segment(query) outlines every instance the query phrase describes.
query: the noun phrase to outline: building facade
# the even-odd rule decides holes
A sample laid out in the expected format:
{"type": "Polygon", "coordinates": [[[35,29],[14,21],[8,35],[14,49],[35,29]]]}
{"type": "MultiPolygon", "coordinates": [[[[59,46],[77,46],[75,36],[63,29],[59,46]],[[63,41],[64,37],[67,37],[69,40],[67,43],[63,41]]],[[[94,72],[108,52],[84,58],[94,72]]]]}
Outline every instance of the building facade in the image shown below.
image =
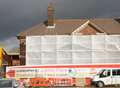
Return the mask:
{"type": "Polygon", "coordinates": [[[18,34],[17,38],[19,39],[20,47],[20,63],[21,65],[25,65],[26,63],[26,38],[30,36],[39,36],[54,35],[54,36],[57,35],[67,35],[71,36],[75,35],[79,36],[84,35],[88,36],[86,35],[119,35],[120,33],[120,23],[115,19],[54,19],[54,8],[52,4],[51,3],[48,7],[48,20],[44,22],[27,29],[24,31],[18,34]]]}

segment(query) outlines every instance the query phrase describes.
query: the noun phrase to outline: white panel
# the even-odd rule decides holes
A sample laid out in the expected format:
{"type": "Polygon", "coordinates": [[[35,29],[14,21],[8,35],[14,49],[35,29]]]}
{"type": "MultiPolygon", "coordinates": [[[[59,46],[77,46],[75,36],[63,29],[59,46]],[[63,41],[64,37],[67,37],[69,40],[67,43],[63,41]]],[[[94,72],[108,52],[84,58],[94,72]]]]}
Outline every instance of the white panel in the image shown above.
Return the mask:
{"type": "Polygon", "coordinates": [[[66,58],[70,58],[71,60],[72,56],[72,52],[71,52],[59,51],[61,52],[57,52],[57,58],[63,59],[66,58]]]}
{"type": "Polygon", "coordinates": [[[72,36],[57,36],[57,51],[60,51],[58,50],[62,51],[66,50],[71,51],[72,49],[72,36]]]}
{"type": "Polygon", "coordinates": [[[63,64],[67,63],[68,64],[72,64],[72,52],[68,52],[60,51],[62,52],[57,52],[57,64],[63,64]]]}
{"type": "Polygon", "coordinates": [[[106,46],[106,51],[120,51],[119,49],[115,44],[107,43],[106,46]]]}
{"type": "Polygon", "coordinates": [[[41,49],[41,44],[36,45],[38,44],[34,45],[30,45],[26,46],[26,52],[39,52],[41,49]]]}
{"type": "Polygon", "coordinates": [[[92,54],[92,63],[104,63],[106,59],[107,58],[106,53],[105,51],[93,51],[92,54]]]}
{"type": "Polygon", "coordinates": [[[89,51],[82,51],[80,52],[73,52],[73,61],[74,65],[76,62],[77,64],[80,63],[91,63],[92,61],[92,53],[89,51]]]}
{"type": "Polygon", "coordinates": [[[89,59],[83,58],[85,59],[81,59],[73,60],[73,64],[91,64],[93,62],[89,59]]]}
{"type": "Polygon", "coordinates": [[[56,64],[56,52],[42,52],[41,55],[41,63],[44,64],[56,64]]]}
{"type": "Polygon", "coordinates": [[[51,51],[52,52],[56,50],[56,36],[42,36],[41,39],[41,51],[51,51]]]}
{"type": "Polygon", "coordinates": [[[106,52],[104,51],[92,51],[92,58],[94,59],[99,58],[104,59],[102,58],[106,59],[106,52]]]}
{"type": "Polygon", "coordinates": [[[71,44],[72,40],[72,36],[60,35],[58,35],[57,38],[57,44],[71,44]]]}
{"type": "Polygon", "coordinates": [[[92,50],[104,50],[105,48],[105,36],[103,35],[99,35],[95,36],[97,35],[92,35],[92,50]]]}
{"type": "Polygon", "coordinates": [[[27,55],[25,55],[29,58],[41,58],[41,53],[39,52],[27,52],[27,55]]]}
{"type": "Polygon", "coordinates": [[[41,64],[41,56],[40,52],[27,52],[26,57],[27,58],[29,59],[26,59],[26,64],[30,65],[34,65],[35,63],[32,63],[38,61],[39,64],[36,63],[36,66],[37,65],[41,64]]]}
{"type": "Polygon", "coordinates": [[[70,51],[72,50],[72,44],[62,44],[58,45],[57,43],[57,51],[67,51],[65,50],[70,51]]]}
{"type": "Polygon", "coordinates": [[[120,35],[111,35],[107,36],[106,34],[106,49],[109,51],[118,51],[119,50],[120,52],[120,35]]]}
{"type": "Polygon", "coordinates": [[[106,60],[105,63],[120,63],[120,59],[109,59],[111,60],[106,60]]]}
{"type": "Polygon", "coordinates": [[[120,44],[120,35],[106,35],[106,38],[107,42],[116,43],[116,44],[120,44]]]}
{"type": "Polygon", "coordinates": [[[79,52],[73,52],[73,56],[74,60],[76,58],[89,58],[87,59],[92,58],[92,55],[90,51],[81,51],[79,52]]]}
{"type": "Polygon", "coordinates": [[[96,59],[92,59],[92,63],[96,64],[96,63],[100,64],[98,63],[106,63],[107,62],[106,59],[102,58],[94,58],[96,59]]]}
{"type": "Polygon", "coordinates": [[[39,36],[30,36],[26,38],[26,64],[29,65],[34,65],[34,64],[38,65],[42,64],[40,63],[41,61],[41,56],[39,51],[41,50],[41,43],[40,45],[41,41],[41,37],[39,36]],[[37,44],[36,42],[37,40],[37,44]]]}
{"type": "Polygon", "coordinates": [[[91,36],[73,36],[72,43],[73,46],[72,47],[73,50],[90,50],[92,48],[91,44],[92,44],[91,40],[91,36]]]}
{"type": "Polygon", "coordinates": [[[68,59],[64,59],[66,60],[57,60],[57,64],[72,64],[72,60],[68,59]]]}
{"type": "Polygon", "coordinates": [[[41,43],[41,37],[39,36],[28,36],[26,39],[27,43],[26,41],[27,46],[32,45],[37,45],[41,43]],[[37,43],[36,44],[36,42],[37,42],[37,43]]]}
{"type": "Polygon", "coordinates": [[[30,36],[32,37],[27,37],[26,40],[26,52],[39,52],[41,49],[41,37],[39,36],[30,36]],[[37,43],[36,44],[36,42],[37,42],[37,43]]]}
{"type": "Polygon", "coordinates": [[[41,51],[44,51],[42,52],[47,51],[52,52],[56,50],[56,45],[54,44],[42,44],[41,47],[41,51]]]}
{"type": "Polygon", "coordinates": [[[28,65],[40,65],[41,64],[41,60],[37,58],[31,58],[33,59],[28,61],[28,65]]]}
{"type": "MultiPolygon", "coordinates": [[[[108,56],[107,60],[116,59],[120,59],[120,51],[108,51],[107,54],[107,58],[108,56]]],[[[117,62],[117,61],[116,60],[116,62],[117,62]]]]}
{"type": "Polygon", "coordinates": [[[55,44],[56,42],[56,36],[41,36],[42,45],[43,44],[55,44]]]}

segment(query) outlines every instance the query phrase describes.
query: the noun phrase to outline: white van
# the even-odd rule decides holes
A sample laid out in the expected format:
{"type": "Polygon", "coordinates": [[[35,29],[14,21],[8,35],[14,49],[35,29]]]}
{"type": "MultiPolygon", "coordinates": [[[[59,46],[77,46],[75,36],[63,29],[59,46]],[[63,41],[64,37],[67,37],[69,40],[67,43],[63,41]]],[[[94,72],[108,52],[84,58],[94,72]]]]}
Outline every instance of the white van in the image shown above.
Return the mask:
{"type": "Polygon", "coordinates": [[[94,76],[92,81],[94,85],[96,85],[98,87],[104,87],[106,85],[120,85],[120,69],[114,68],[116,69],[112,68],[114,69],[104,69],[100,70],[100,72],[94,76]]]}

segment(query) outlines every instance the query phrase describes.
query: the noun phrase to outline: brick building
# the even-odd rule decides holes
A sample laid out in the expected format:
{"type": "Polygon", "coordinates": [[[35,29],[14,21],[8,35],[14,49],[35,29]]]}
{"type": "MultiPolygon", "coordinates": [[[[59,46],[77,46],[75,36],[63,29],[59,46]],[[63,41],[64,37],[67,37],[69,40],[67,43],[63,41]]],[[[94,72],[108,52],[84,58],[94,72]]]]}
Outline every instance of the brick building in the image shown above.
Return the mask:
{"type": "Polygon", "coordinates": [[[108,35],[112,35],[116,34],[116,35],[120,34],[120,25],[119,20],[113,19],[55,19],[54,16],[54,8],[52,4],[51,3],[48,7],[48,20],[42,23],[36,25],[30,28],[29,28],[22,32],[18,34],[17,38],[19,39],[20,47],[20,63],[21,65],[25,65],[26,46],[26,36],[32,36],[49,35],[99,35],[103,34],[108,35]]]}
{"type": "Polygon", "coordinates": [[[19,54],[20,53],[16,53],[12,54],[8,54],[8,58],[10,59],[11,65],[9,66],[19,66],[20,65],[19,54]]]}

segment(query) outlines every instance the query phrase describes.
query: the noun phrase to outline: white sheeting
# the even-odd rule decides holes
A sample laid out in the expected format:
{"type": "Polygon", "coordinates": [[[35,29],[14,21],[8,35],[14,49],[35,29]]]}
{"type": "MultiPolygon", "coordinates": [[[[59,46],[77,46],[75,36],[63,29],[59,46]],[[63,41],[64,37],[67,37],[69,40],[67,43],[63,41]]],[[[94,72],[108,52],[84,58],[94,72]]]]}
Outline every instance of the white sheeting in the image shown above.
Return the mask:
{"type": "Polygon", "coordinates": [[[98,63],[120,63],[120,35],[89,35],[84,36],[82,35],[78,36],[74,35],[75,36],[67,35],[69,36],[63,35],[58,35],[54,36],[54,35],[52,36],[28,36],[26,39],[26,65],[33,65],[50,64],[75,64],[98,63]]]}

